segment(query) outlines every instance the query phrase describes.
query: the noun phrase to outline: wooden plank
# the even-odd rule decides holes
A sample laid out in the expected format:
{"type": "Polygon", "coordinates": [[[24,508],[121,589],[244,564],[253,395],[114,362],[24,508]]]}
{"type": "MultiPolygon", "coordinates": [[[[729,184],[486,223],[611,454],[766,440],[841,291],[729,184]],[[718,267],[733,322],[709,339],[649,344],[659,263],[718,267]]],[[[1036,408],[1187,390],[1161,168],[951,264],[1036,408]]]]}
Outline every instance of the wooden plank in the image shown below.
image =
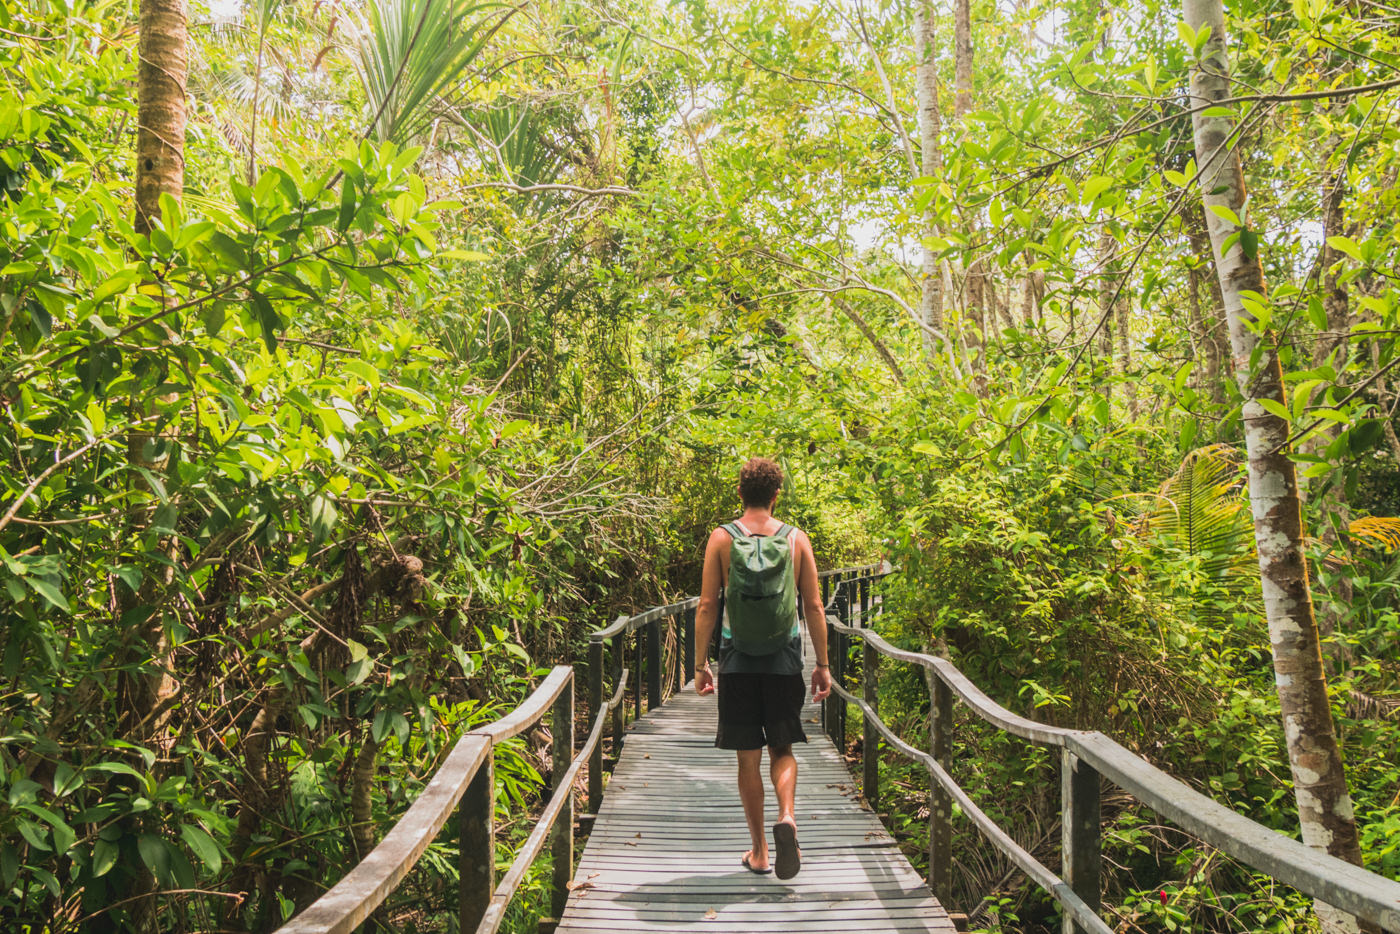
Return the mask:
{"type": "MultiPolygon", "coordinates": [[[[715,697],[697,697],[690,686],[632,725],[577,868],[558,932],[688,931],[693,928],[737,934],[869,931],[952,932],[954,927],[876,816],[859,803],[858,786],[835,748],[813,723],[806,723],[809,743],[793,746],[799,765],[797,813],[804,865],[798,876],[786,882],[748,872],[738,862],[750,843],[736,789],[736,763],[733,753],[714,749],[715,697]]],[[[777,814],[770,788],[764,810],[769,821],[777,814]]],[[[803,719],[816,720],[819,710],[808,702],[803,719]]]]}

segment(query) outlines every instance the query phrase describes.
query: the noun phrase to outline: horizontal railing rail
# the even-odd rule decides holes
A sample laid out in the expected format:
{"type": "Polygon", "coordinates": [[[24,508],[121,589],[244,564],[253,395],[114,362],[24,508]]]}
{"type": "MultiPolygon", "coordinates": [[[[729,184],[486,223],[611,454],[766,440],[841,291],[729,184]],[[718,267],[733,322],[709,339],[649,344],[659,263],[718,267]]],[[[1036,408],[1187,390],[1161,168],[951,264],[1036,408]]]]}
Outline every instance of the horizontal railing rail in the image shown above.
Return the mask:
{"type": "MultiPolygon", "coordinates": [[[[1064,729],[1020,717],[993,701],[947,659],[897,648],[869,628],[872,585],[887,575],[878,571],[841,580],[826,606],[836,704],[829,702],[824,721],[828,733],[844,747],[846,704],[860,710],[868,741],[877,733],[889,747],[926,767],[933,781],[930,823],[929,884],[945,907],[951,902],[951,800],[956,802],[988,840],[1060,904],[1066,913],[1066,932],[1111,932],[1100,916],[1100,777],[1111,781],[1161,816],[1245,864],[1320,901],[1393,932],[1400,932],[1400,883],[1353,865],[1259,824],[1196,791],[1137,756],[1101,732],[1064,729]],[[955,696],[983,721],[1033,743],[1061,749],[1062,835],[1062,878],[1040,863],[982,812],[948,772],[955,696]],[[878,659],[882,656],[916,665],[931,673],[931,755],[900,739],[878,716],[878,659]],[[845,675],[852,639],[862,640],[862,697],[847,689],[845,675]]],[[[874,807],[878,799],[878,755],[875,741],[862,742],[865,796],[874,807]]]]}
{"type": "Polygon", "coordinates": [[[519,884],[549,837],[554,861],[551,907],[556,917],[562,913],[573,871],[573,782],[597,745],[611,707],[621,703],[629,672],[621,670],[615,695],[597,705],[594,723],[584,747],[574,755],[574,674],[572,666],[556,666],[524,702],[504,717],[461,736],[412,805],[371,852],[332,888],[280,928],[276,934],[348,934],[374,913],[419,860],[457,809],[459,838],[459,930],[488,934],[496,931],[519,884]],[[548,711],[552,736],[552,797],[501,883],[493,888],[495,859],[493,748],[542,720],[548,711]]]}
{"type": "Polygon", "coordinates": [[[552,909],[556,918],[562,914],[570,880],[573,868],[572,855],[562,871],[558,856],[567,844],[561,839],[564,832],[570,833],[567,846],[572,853],[572,789],[579,772],[600,742],[609,706],[620,703],[625,691],[628,671],[624,669],[616,691],[610,700],[598,708],[589,736],[564,775],[556,780],[557,787],[565,789],[567,793],[554,795],[495,891],[481,922],[476,929],[476,934],[495,934],[504,918],[505,913],[527,871],[542,850],[547,836],[553,832],[555,900],[552,909]],[[559,817],[567,811],[570,817],[560,824],[559,817]]]}

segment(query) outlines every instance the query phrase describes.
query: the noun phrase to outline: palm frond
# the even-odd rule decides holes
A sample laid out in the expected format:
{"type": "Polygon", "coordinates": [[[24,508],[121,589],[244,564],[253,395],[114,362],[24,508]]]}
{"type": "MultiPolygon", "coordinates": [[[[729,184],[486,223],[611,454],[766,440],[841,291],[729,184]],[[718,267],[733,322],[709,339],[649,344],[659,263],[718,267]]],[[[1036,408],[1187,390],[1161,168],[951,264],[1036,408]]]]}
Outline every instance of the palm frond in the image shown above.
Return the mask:
{"type": "Polygon", "coordinates": [[[563,166],[563,159],[546,144],[544,136],[547,129],[543,118],[528,101],[502,100],[471,115],[468,121],[483,165],[496,165],[511,183],[525,186],[551,183],[557,178],[563,166]]]}
{"type": "Polygon", "coordinates": [[[429,107],[483,51],[486,44],[516,10],[495,2],[471,3],[460,0],[368,0],[362,12],[351,16],[352,59],[374,121],[371,134],[380,141],[408,142],[421,132],[430,118],[429,107]]]}
{"type": "Polygon", "coordinates": [[[1224,582],[1231,578],[1253,573],[1255,562],[1253,527],[1244,496],[1244,476],[1234,450],[1227,445],[1212,445],[1190,452],[1174,475],[1166,480],[1144,508],[1135,526],[1139,534],[1163,539],[1185,554],[1200,559],[1202,568],[1209,577],[1224,582]]]}
{"type": "Polygon", "coordinates": [[[1350,538],[1375,546],[1381,547],[1392,551],[1400,549],[1400,517],[1379,517],[1374,516],[1355,519],[1347,526],[1350,538]]]}

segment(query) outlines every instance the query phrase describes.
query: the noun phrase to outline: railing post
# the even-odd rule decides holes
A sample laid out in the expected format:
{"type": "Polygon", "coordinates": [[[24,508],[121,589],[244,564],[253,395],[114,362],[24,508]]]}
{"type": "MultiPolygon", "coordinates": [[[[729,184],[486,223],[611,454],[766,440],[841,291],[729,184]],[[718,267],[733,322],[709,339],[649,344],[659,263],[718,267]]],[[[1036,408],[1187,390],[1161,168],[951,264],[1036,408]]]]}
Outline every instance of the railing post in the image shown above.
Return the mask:
{"type": "Polygon", "coordinates": [[[459,832],[459,930],[463,932],[475,931],[489,906],[494,886],[494,750],[488,750],[483,762],[470,782],[459,804],[458,816],[459,832]]]}
{"type": "Polygon", "coordinates": [[[683,675],[685,665],[689,664],[688,659],[683,660],[683,612],[679,611],[668,616],[669,623],[668,630],[675,633],[673,661],[669,683],[669,690],[672,695],[679,693],[685,682],[683,675]]]}
{"type": "Polygon", "coordinates": [[[634,719],[640,719],[643,713],[643,684],[642,680],[643,666],[643,643],[645,636],[643,628],[639,627],[633,631],[635,656],[634,661],[634,719]]]}
{"type": "MultiPolygon", "coordinates": [[[[624,731],[625,695],[618,698],[618,703],[611,709],[612,752],[614,764],[620,756],[624,731]]],[[[624,668],[626,632],[613,637],[611,647],[613,686],[622,684],[622,673],[624,668]]]]}
{"type": "Polygon", "coordinates": [[[662,664],[661,619],[657,618],[650,621],[647,625],[647,702],[646,709],[649,711],[659,706],[662,701],[662,664]]]}
{"type": "MultiPolygon", "coordinates": [[[[588,703],[591,716],[599,714],[605,701],[603,671],[603,642],[590,640],[588,673],[589,679],[588,703]]],[[[588,763],[588,813],[596,814],[600,808],[603,789],[603,759],[602,742],[594,743],[588,763]]]]}
{"type": "MultiPolygon", "coordinates": [[[[1067,749],[1062,749],[1061,791],[1062,795],[1062,876],[1069,887],[1097,914],[1100,909],[1100,779],[1098,771],[1067,749]]],[[[1084,929],[1066,912],[1062,914],[1062,934],[1083,934],[1084,929]]]]}
{"type": "MultiPolygon", "coordinates": [[[[863,761],[863,789],[865,797],[872,809],[878,809],[879,795],[879,736],[871,716],[867,715],[864,720],[864,730],[862,743],[863,761]]],[[[878,682],[879,654],[866,639],[862,644],[862,669],[863,699],[873,713],[878,713],[878,682]]]]}
{"type": "MultiPolygon", "coordinates": [[[[832,691],[822,705],[822,728],[833,743],[837,743],[838,696],[832,691]]],[[[833,682],[837,682],[839,670],[839,645],[840,635],[827,617],[827,649],[829,669],[833,682]]],[[[838,586],[835,597],[834,615],[838,621],[842,619],[842,605],[846,594],[838,586]]]]}
{"type": "Polygon", "coordinates": [[[860,625],[863,629],[869,626],[868,614],[870,607],[870,581],[868,577],[864,577],[860,580],[859,587],[860,613],[860,625]]]}
{"type": "MultiPolygon", "coordinates": [[[[833,681],[844,688],[848,687],[846,673],[848,664],[849,638],[845,633],[838,631],[836,637],[835,652],[831,659],[833,667],[833,681]]],[[[838,696],[835,709],[834,740],[839,754],[845,755],[847,736],[846,732],[847,702],[838,696]]],[[[848,585],[843,592],[844,599],[838,604],[841,622],[846,626],[850,626],[852,613],[851,589],[848,585]]]]}
{"type": "Polygon", "coordinates": [[[693,670],[695,658],[694,652],[695,648],[695,630],[696,608],[692,607],[686,611],[684,623],[684,668],[679,688],[684,686],[693,676],[693,670]]]}
{"type": "Polygon", "coordinates": [[[570,882],[573,874],[574,824],[573,787],[563,785],[563,779],[572,762],[575,735],[574,724],[574,684],[572,676],[553,704],[551,715],[552,749],[551,755],[552,795],[565,795],[565,801],[551,830],[551,849],[553,860],[552,914],[556,918],[562,917],[567,900],[570,882]]]}
{"type": "MultiPolygon", "coordinates": [[[[951,821],[951,797],[934,776],[930,775],[931,793],[929,848],[929,886],[935,897],[947,908],[951,909],[952,888],[951,873],[952,830],[951,821]]],[[[943,769],[950,772],[950,751],[954,712],[952,692],[945,682],[934,673],[930,672],[931,690],[931,754],[943,769]]]]}

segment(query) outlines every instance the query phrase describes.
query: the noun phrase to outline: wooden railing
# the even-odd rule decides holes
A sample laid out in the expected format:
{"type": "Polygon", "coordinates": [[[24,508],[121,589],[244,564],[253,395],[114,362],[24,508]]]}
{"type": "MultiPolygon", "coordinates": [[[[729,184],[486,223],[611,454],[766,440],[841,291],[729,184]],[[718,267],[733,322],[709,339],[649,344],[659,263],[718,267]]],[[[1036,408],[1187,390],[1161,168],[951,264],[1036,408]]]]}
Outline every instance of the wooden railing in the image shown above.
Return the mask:
{"type": "Polygon", "coordinates": [[[609,711],[620,705],[629,675],[625,668],[618,673],[616,694],[595,705],[596,718],[581,751],[574,755],[574,673],[571,666],[557,666],[525,701],[505,717],[461,736],[416,800],[373,851],[323,896],[279,929],[278,934],[348,934],[369,918],[414,866],[456,810],[459,848],[458,931],[485,934],[495,933],[516,890],[548,839],[553,856],[552,911],[557,918],[563,912],[574,864],[572,788],[579,771],[598,745],[609,711]],[[493,747],[538,723],[548,710],[552,737],[552,796],[526,841],[497,885],[495,879],[493,747]]]}
{"type": "Polygon", "coordinates": [[[1101,907],[1100,778],[1110,780],[1164,818],[1251,867],[1314,898],[1391,931],[1400,933],[1400,883],[1340,860],[1265,827],[1199,793],[1129,751],[1101,732],[1057,728],[1017,716],[991,700],[946,659],[893,647],[868,625],[884,608],[873,599],[873,588],[886,574],[874,571],[841,577],[827,601],[828,641],[834,689],[823,712],[823,728],[844,751],[847,704],[860,710],[866,741],[862,743],[863,786],[867,800],[877,808],[879,755],[876,734],[892,749],[924,766],[931,775],[929,886],[945,907],[951,906],[951,801],[956,803],[991,843],[1062,906],[1064,934],[1113,934],[1098,914],[1101,907]],[[955,696],[986,723],[1036,744],[1060,749],[1062,814],[1062,877],[1039,862],[987,816],[949,774],[955,696]],[[928,753],[902,740],[878,716],[879,661],[882,656],[917,665],[930,672],[931,731],[928,753]],[[861,696],[848,689],[851,650],[856,640],[863,641],[861,696]]]}

